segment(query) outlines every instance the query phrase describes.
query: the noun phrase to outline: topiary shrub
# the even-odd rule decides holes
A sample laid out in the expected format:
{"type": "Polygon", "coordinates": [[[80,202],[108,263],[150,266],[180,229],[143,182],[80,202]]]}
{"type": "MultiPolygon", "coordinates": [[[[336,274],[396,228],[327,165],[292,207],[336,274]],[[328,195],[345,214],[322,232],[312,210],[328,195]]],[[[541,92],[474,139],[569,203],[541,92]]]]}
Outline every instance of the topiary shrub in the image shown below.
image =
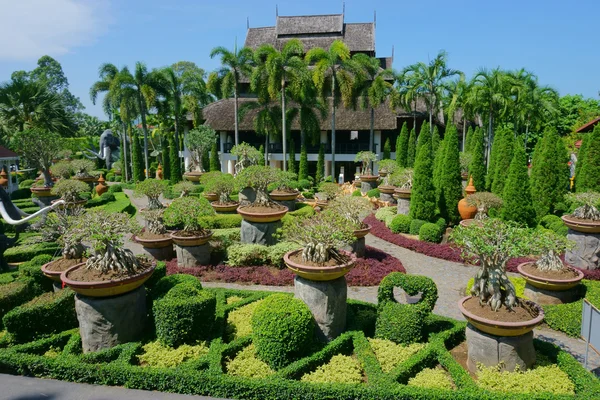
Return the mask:
{"type": "Polygon", "coordinates": [[[257,356],[274,369],[282,368],[304,355],[311,344],[313,338],[314,326],[313,317],[309,308],[302,301],[283,294],[276,294],[268,297],[258,306],[252,318],[252,327],[257,356]]]}
{"type": "Polygon", "coordinates": [[[174,347],[186,343],[194,343],[199,340],[208,338],[215,320],[216,298],[214,293],[198,289],[197,284],[187,283],[180,283],[171,289],[166,295],[155,302],[153,308],[156,332],[156,336],[162,344],[174,347]]]}
{"type": "Polygon", "coordinates": [[[540,219],[539,225],[547,229],[550,229],[550,225],[557,222],[562,222],[561,218],[555,215],[550,214],[545,216],[540,219]]]}
{"type": "Polygon", "coordinates": [[[362,195],[362,194],[360,190],[361,189],[359,189],[355,190],[352,194],[352,196],[357,197],[363,196],[362,195]]]}
{"type": "Polygon", "coordinates": [[[412,219],[410,226],[409,233],[412,235],[418,235],[420,230],[423,225],[427,223],[427,221],[416,219],[412,219]]]}
{"type": "MultiPolygon", "coordinates": [[[[18,281],[12,282],[4,285],[0,285],[0,320],[1,322],[3,316],[15,307],[24,303],[41,294],[41,288],[37,285],[33,279],[24,279],[18,281]]],[[[0,328],[2,328],[2,324],[0,323],[0,328]]]]}
{"type": "Polygon", "coordinates": [[[378,209],[375,214],[375,218],[380,221],[385,221],[386,217],[389,216],[396,216],[397,214],[397,207],[393,206],[391,207],[383,207],[378,209]]]}
{"type": "Polygon", "coordinates": [[[185,274],[174,274],[161,278],[151,289],[151,297],[156,300],[162,297],[168,293],[172,288],[181,283],[187,283],[192,285],[198,289],[198,290],[202,290],[202,286],[200,281],[195,277],[191,275],[185,274]]]}
{"type": "Polygon", "coordinates": [[[426,276],[416,275],[409,275],[399,272],[393,272],[385,277],[380,283],[378,291],[378,305],[388,302],[395,302],[393,291],[395,287],[401,287],[410,297],[422,293],[421,298],[418,303],[411,305],[423,307],[426,313],[432,312],[438,298],[438,292],[437,287],[434,281],[426,276]]]}
{"type": "Polygon", "coordinates": [[[562,220],[550,224],[549,229],[562,236],[566,236],[568,233],[568,227],[566,226],[562,220]]]}
{"type": "Polygon", "coordinates": [[[227,248],[228,265],[233,266],[255,266],[264,265],[266,259],[269,251],[267,246],[256,244],[250,244],[241,243],[237,244],[233,244],[227,248]]]}
{"type": "Polygon", "coordinates": [[[367,197],[374,197],[378,198],[380,197],[380,193],[379,189],[375,188],[370,190],[366,192],[367,197]]]}
{"type": "Polygon", "coordinates": [[[394,216],[389,226],[390,230],[394,233],[410,233],[410,228],[412,224],[413,219],[407,215],[399,214],[394,216]]]}
{"type": "Polygon", "coordinates": [[[242,217],[238,214],[216,214],[218,215],[200,217],[198,220],[200,225],[205,229],[220,229],[237,228],[241,227],[242,217]]]}
{"type": "Polygon", "coordinates": [[[427,223],[422,225],[419,231],[419,240],[434,243],[439,243],[442,239],[443,234],[443,230],[437,224],[431,223],[427,223]]]}
{"type": "Polygon", "coordinates": [[[440,227],[440,229],[444,230],[446,227],[447,223],[445,219],[441,217],[439,217],[434,223],[440,227]]]}

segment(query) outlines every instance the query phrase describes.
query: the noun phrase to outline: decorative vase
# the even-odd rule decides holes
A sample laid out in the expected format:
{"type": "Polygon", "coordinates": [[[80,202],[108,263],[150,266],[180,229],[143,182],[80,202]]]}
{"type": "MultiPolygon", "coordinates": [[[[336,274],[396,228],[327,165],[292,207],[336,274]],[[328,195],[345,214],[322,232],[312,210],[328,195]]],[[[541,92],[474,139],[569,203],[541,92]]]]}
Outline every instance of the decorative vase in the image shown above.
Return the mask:
{"type": "Polygon", "coordinates": [[[465,220],[474,218],[477,213],[477,206],[469,206],[467,202],[467,197],[472,194],[476,192],[476,188],[474,186],[472,177],[471,177],[467,186],[465,189],[466,194],[465,197],[458,202],[458,209],[461,219],[465,220]]]}
{"type": "Polygon", "coordinates": [[[106,192],[108,191],[108,187],[105,183],[105,180],[102,174],[98,180],[98,184],[95,188],[97,195],[100,196],[106,192]]]}
{"type": "Polygon", "coordinates": [[[163,169],[161,165],[159,164],[157,168],[156,175],[156,179],[161,180],[163,179],[163,169]]]}

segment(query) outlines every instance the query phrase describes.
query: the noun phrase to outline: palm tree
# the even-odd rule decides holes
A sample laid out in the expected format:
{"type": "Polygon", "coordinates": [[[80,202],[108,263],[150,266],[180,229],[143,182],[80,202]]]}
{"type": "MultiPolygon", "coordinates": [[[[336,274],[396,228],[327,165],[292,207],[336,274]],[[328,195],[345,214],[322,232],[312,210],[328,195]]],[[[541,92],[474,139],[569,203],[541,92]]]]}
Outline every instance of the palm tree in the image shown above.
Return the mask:
{"type": "Polygon", "coordinates": [[[335,40],[331,45],[328,50],[316,47],[308,51],[305,57],[307,63],[314,65],[313,76],[313,81],[322,99],[326,99],[330,95],[332,107],[331,117],[332,137],[332,173],[335,178],[335,120],[336,108],[341,98],[345,106],[350,104],[354,95],[353,88],[354,83],[351,71],[356,71],[360,70],[351,64],[350,51],[346,44],[339,40],[335,40]]]}
{"type": "Polygon", "coordinates": [[[241,77],[248,77],[252,74],[253,60],[253,52],[250,48],[244,47],[238,51],[236,46],[232,52],[220,46],[211,50],[210,57],[220,56],[222,67],[218,70],[210,74],[208,82],[209,90],[214,93],[219,93],[224,97],[228,97],[232,92],[234,97],[235,146],[239,144],[239,123],[238,108],[239,86],[241,77]]]}
{"type": "Polygon", "coordinates": [[[462,133],[462,151],[465,152],[466,134],[467,126],[466,128],[467,119],[472,116],[471,109],[471,105],[469,102],[469,93],[471,89],[469,83],[465,79],[464,75],[462,75],[456,80],[450,82],[447,101],[447,111],[449,118],[452,118],[452,123],[455,124],[454,117],[458,109],[462,110],[462,120],[463,124],[462,133]]]}
{"type": "Polygon", "coordinates": [[[411,112],[413,119],[413,128],[416,129],[417,104],[418,92],[416,86],[411,83],[410,79],[411,77],[403,72],[394,75],[396,84],[393,91],[391,93],[391,99],[390,104],[393,110],[400,107],[411,112]]]}
{"type": "Polygon", "coordinates": [[[422,95],[428,107],[430,131],[433,135],[433,115],[440,105],[445,94],[450,88],[449,79],[458,75],[463,75],[460,71],[448,68],[446,64],[447,54],[445,51],[440,51],[436,57],[427,64],[420,62],[410,65],[404,69],[403,74],[407,77],[407,81],[412,86],[412,90],[422,95]]]}

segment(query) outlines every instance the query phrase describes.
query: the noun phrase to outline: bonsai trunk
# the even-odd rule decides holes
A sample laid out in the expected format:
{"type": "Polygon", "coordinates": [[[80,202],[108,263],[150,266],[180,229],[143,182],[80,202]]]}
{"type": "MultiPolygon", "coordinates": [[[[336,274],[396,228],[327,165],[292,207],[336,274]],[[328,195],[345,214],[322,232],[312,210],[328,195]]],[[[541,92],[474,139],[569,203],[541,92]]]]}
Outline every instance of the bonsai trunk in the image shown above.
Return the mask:
{"type": "Polygon", "coordinates": [[[256,188],[256,198],[254,204],[262,206],[268,206],[271,202],[270,198],[269,197],[266,192],[266,189],[260,188],[256,188]]]}
{"type": "Polygon", "coordinates": [[[162,209],[163,207],[162,203],[160,202],[158,197],[151,197],[147,196],[148,198],[148,208],[149,210],[153,210],[162,209]]]}
{"type": "Polygon", "coordinates": [[[79,259],[83,257],[83,254],[85,250],[85,247],[80,243],[76,243],[78,244],[71,244],[65,245],[62,252],[63,258],[68,259],[79,259]]]}
{"type": "Polygon", "coordinates": [[[576,218],[585,219],[595,221],[600,221],[600,211],[596,207],[588,205],[583,205],[574,210],[572,216],[576,218]]]}
{"type": "Polygon", "coordinates": [[[477,208],[477,212],[474,218],[476,220],[484,220],[488,218],[487,212],[488,210],[486,206],[484,205],[478,205],[477,208]]]}
{"type": "Polygon", "coordinates": [[[472,296],[477,296],[481,305],[487,304],[491,307],[493,311],[498,311],[503,303],[510,311],[517,304],[516,293],[515,289],[505,272],[505,264],[506,260],[491,259],[490,257],[480,257],[480,268],[476,276],[471,292],[472,296]]]}
{"type": "Polygon", "coordinates": [[[545,254],[539,259],[535,263],[536,268],[541,271],[560,271],[565,268],[562,261],[556,253],[552,250],[551,250],[545,254]]]}
{"type": "Polygon", "coordinates": [[[46,187],[52,187],[54,184],[52,180],[52,178],[49,171],[49,168],[44,168],[43,167],[42,172],[44,179],[44,183],[46,187]]]}
{"type": "Polygon", "coordinates": [[[91,268],[98,269],[104,272],[121,270],[126,271],[133,271],[139,267],[139,262],[131,250],[117,247],[112,243],[107,243],[104,253],[96,253],[89,258],[86,264],[86,268],[93,269],[91,268]]]}

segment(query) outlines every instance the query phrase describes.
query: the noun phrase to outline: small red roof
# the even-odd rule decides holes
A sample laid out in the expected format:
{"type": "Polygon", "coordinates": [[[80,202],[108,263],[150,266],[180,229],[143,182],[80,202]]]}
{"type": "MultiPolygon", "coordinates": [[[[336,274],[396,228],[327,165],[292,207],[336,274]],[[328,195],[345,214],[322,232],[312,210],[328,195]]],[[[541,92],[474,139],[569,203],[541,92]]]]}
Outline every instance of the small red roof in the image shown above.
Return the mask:
{"type": "Polygon", "coordinates": [[[19,156],[18,154],[2,146],[0,146],[0,158],[18,158],[19,156]]]}
{"type": "Polygon", "coordinates": [[[575,131],[576,133],[591,132],[596,124],[600,121],[600,117],[598,117],[587,123],[582,126],[575,131]]]}

